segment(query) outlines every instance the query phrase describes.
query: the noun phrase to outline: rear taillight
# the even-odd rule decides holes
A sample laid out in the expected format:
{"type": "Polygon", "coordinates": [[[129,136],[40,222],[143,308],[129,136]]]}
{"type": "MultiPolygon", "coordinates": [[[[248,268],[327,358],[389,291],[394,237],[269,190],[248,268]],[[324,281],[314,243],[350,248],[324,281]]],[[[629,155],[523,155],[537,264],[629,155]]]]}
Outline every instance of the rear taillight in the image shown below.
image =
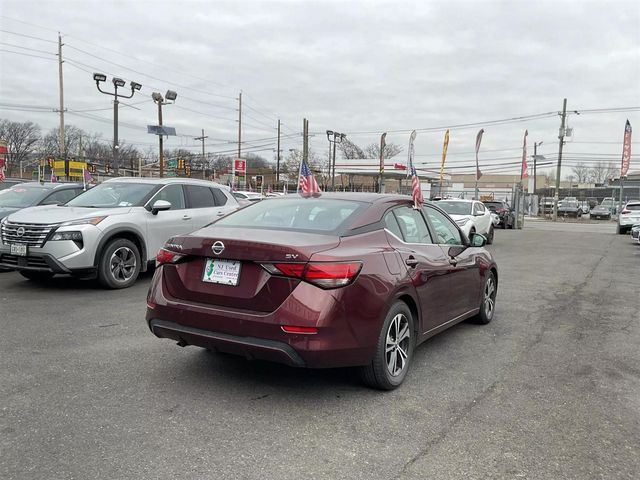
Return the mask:
{"type": "Polygon", "coordinates": [[[621,212],[621,214],[630,214],[631,212],[630,210],[624,209],[621,212]]]}
{"type": "Polygon", "coordinates": [[[300,279],[325,289],[337,288],[346,286],[350,284],[354,281],[362,267],[362,262],[311,262],[307,263],[288,263],[260,264],[269,274],[300,279]]]}
{"type": "Polygon", "coordinates": [[[317,334],[319,330],[315,327],[293,326],[288,325],[286,326],[281,326],[281,328],[285,333],[304,334],[317,334]]]}
{"type": "Polygon", "coordinates": [[[156,267],[164,264],[171,263],[175,263],[184,257],[184,255],[163,248],[159,250],[159,251],[156,257],[156,267]]]}

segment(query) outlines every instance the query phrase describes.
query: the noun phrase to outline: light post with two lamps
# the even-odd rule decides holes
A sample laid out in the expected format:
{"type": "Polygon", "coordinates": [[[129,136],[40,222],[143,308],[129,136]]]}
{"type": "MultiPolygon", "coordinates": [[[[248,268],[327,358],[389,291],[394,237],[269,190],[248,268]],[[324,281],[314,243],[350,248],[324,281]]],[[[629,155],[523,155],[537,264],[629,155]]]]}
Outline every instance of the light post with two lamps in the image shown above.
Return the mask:
{"type": "Polygon", "coordinates": [[[342,143],[342,140],[348,135],[330,130],[327,130],[326,133],[329,144],[330,149],[329,149],[331,177],[331,187],[333,192],[335,189],[335,172],[336,150],[336,143],[342,143]],[[333,142],[333,157],[331,160],[331,145],[333,142]],[[331,138],[333,135],[333,141],[331,138]]]}
{"type": "Polygon", "coordinates": [[[97,88],[101,93],[114,96],[114,127],[113,150],[113,163],[115,175],[119,176],[119,155],[118,132],[118,113],[119,97],[124,98],[132,98],[135,92],[141,90],[142,85],[133,81],[130,82],[131,92],[129,95],[123,95],[118,93],[118,87],[124,87],[126,83],[123,79],[117,77],[113,77],[112,82],[114,86],[114,93],[103,90],[100,86],[101,82],[106,82],[107,78],[105,74],[99,73],[94,73],[93,78],[96,83],[97,88]]]}
{"type": "MultiPolygon", "coordinates": [[[[152,98],[154,102],[158,105],[158,115],[159,127],[162,127],[163,123],[162,118],[162,106],[169,104],[174,103],[177,97],[177,93],[169,89],[166,93],[164,99],[161,93],[157,92],[152,93],[152,98]]],[[[163,134],[160,130],[158,135],[159,141],[159,175],[162,179],[164,175],[164,166],[163,143],[163,134]]]]}

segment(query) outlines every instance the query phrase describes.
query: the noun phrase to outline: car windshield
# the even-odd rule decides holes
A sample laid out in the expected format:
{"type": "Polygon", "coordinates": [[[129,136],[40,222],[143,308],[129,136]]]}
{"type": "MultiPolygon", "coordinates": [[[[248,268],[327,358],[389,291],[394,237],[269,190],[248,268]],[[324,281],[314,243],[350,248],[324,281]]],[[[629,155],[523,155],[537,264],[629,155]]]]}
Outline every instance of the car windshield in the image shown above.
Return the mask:
{"type": "Polygon", "coordinates": [[[11,207],[22,208],[34,205],[41,199],[48,190],[47,188],[41,187],[26,187],[17,185],[11,188],[0,191],[0,207],[11,207]]]}
{"type": "Polygon", "coordinates": [[[145,198],[156,186],[155,184],[141,183],[128,183],[107,182],[99,185],[71,200],[65,205],[76,207],[90,207],[94,208],[101,207],[123,207],[140,206],[145,198]]]}
{"type": "Polygon", "coordinates": [[[268,200],[256,203],[219,220],[214,225],[237,227],[269,229],[277,228],[298,231],[314,231],[319,232],[334,231],[344,224],[361,207],[365,205],[361,202],[332,199],[320,199],[316,198],[304,199],[296,197],[291,199],[275,200],[268,200]]]}
{"type": "Polygon", "coordinates": [[[468,202],[455,201],[457,202],[449,201],[438,201],[437,206],[443,209],[446,213],[454,215],[470,215],[471,211],[472,203],[468,202]]]}
{"type": "Polygon", "coordinates": [[[483,202],[486,207],[493,211],[500,208],[503,208],[503,204],[500,202],[483,202]]]}

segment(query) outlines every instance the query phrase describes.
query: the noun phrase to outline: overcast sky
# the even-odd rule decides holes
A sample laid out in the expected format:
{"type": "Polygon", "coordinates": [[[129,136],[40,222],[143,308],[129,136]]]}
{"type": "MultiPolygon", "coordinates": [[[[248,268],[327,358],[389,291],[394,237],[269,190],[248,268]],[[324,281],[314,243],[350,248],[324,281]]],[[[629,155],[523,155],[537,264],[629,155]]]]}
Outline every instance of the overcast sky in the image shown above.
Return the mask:
{"type": "MultiPolygon", "coordinates": [[[[243,90],[243,148],[273,159],[277,117],[284,123],[282,149],[301,148],[302,117],[310,119],[311,147],[323,156],[329,148],[324,130],[330,129],[345,133],[360,146],[379,141],[381,132],[388,131],[387,141],[402,145],[406,154],[410,131],[417,128],[416,159],[427,167],[438,170],[445,126],[481,122],[486,124],[452,129],[447,166],[472,164],[475,137],[479,127],[485,130],[480,156],[481,164],[518,162],[525,128],[529,131],[530,154],[533,142],[544,142],[539,152],[554,161],[557,156],[559,117],[563,98],[568,97],[568,110],[582,112],[568,117],[575,136],[565,148],[568,166],[582,157],[587,164],[603,157],[619,164],[624,123],[628,117],[640,136],[640,109],[614,112],[589,112],[585,110],[640,107],[640,1],[485,1],[357,2],[135,1],[125,2],[1,0],[0,19],[0,118],[39,123],[45,131],[58,125],[56,112],[16,110],[16,105],[54,109],[58,104],[57,30],[63,34],[65,121],[91,132],[101,132],[106,142],[113,138],[111,98],[98,92],[90,74],[97,71],[142,83],[144,89],[120,108],[120,139],[144,149],[155,146],[158,139],[146,133],[146,125],[157,124],[157,112],[150,93],[172,89],[178,92],[177,104],[164,107],[164,124],[176,127],[179,135],[165,144],[168,148],[182,146],[199,152],[199,143],[192,140],[204,128],[209,152],[233,151],[237,140],[237,95],[243,90]],[[495,125],[491,121],[546,113],[550,115],[495,125]]],[[[631,170],[640,170],[639,141],[634,142],[631,170]]]]}

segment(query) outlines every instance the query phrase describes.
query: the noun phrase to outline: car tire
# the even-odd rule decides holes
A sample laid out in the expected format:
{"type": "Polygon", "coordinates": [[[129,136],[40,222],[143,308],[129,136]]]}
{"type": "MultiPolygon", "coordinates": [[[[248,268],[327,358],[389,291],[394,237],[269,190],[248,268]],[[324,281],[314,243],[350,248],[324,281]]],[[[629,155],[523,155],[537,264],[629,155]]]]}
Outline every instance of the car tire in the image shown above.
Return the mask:
{"type": "Polygon", "coordinates": [[[32,281],[37,282],[43,282],[51,279],[55,274],[51,272],[33,271],[25,270],[20,270],[19,273],[25,278],[32,281]]]}
{"type": "Polygon", "coordinates": [[[492,321],[495,313],[495,299],[497,292],[497,284],[495,276],[493,272],[489,271],[486,276],[485,281],[483,285],[481,302],[480,306],[480,310],[476,317],[473,318],[474,323],[486,325],[492,321]]]}
{"type": "Polygon", "coordinates": [[[410,309],[404,302],[398,301],[392,306],[384,320],[373,358],[370,364],[360,368],[361,378],[367,386],[382,390],[392,390],[396,388],[404,381],[411,362],[416,341],[413,316],[410,309]],[[403,365],[398,366],[399,360],[403,365]],[[401,337],[399,343],[397,337],[401,337]]]}
{"type": "Polygon", "coordinates": [[[486,243],[489,245],[493,244],[494,236],[494,230],[493,226],[491,226],[487,235],[487,239],[486,243]]]}
{"type": "Polygon", "coordinates": [[[110,241],[102,251],[98,267],[98,280],[103,287],[111,289],[118,289],[130,287],[136,280],[141,270],[141,262],[139,250],[135,244],[129,240],[121,238],[110,241]]]}

